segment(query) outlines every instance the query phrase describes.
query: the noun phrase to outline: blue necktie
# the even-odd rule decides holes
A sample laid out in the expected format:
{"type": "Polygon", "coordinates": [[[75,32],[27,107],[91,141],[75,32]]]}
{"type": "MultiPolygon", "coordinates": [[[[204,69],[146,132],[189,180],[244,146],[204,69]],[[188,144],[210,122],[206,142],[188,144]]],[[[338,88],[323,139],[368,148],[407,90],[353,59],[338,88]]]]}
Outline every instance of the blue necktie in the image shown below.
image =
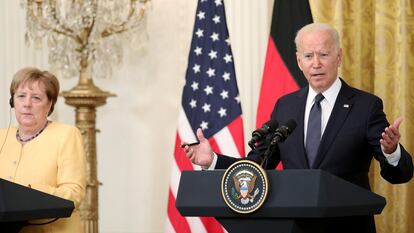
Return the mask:
{"type": "Polygon", "coordinates": [[[324,97],[320,92],[315,98],[314,103],[312,107],[309,115],[307,132],[306,141],[306,151],[308,159],[309,167],[312,167],[313,164],[317,155],[321,137],[321,107],[320,103],[324,98],[324,97]]]}

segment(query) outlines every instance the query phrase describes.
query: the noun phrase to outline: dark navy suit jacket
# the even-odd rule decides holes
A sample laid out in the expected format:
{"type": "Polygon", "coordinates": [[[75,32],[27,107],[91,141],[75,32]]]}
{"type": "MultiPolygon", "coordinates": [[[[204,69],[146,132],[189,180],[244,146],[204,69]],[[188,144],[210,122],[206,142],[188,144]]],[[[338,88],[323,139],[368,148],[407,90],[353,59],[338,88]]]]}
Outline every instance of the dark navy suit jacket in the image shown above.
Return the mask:
{"type": "MultiPolygon", "coordinates": [[[[357,185],[370,189],[368,174],[372,158],[376,159],[380,164],[382,177],[393,184],[407,182],[413,177],[413,166],[411,157],[401,144],[401,159],[396,167],[389,164],[381,150],[380,142],[381,134],[389,124],[383,111],[383,105],[381,99],[376,96],[351,87],[341,80],[342,85],[324,132],[321,141],[316,159],[312,167],[308,165],[304,144],[304,116],[307,97],[309,87],[303,88],[293,93],[283,96],[275,105],[271,118],[282,124],[291,119],[297,122],[297,127],[287,139],[278,146],[266,164],[266,169],[273,169],[281,160],[285,169],[322,169],[357,185]]],[[[261,163],[263,153],[267,145],[265,143],[255,151],[251,151],[247,158],[261,163]]],[[[218,155],[216,168],[226,168],[236,160],[232,158],[218,155]]],[[[361,221],[368,224],[360,232],[375,232],[375,227],[372,216],[368,221],[361,221]]],[[[351,232],[359,232],[354,225],[351,232]]],[[[353,224],[348,219],[346,225],[353,224]]]]}

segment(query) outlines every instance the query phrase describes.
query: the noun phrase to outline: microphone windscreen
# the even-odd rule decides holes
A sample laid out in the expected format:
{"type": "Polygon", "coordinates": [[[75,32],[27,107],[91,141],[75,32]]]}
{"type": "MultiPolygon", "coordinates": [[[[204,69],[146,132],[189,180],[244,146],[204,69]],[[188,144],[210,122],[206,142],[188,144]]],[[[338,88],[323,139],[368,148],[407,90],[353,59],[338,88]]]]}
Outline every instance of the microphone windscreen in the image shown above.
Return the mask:
{"type": "Polygon", "coordinates": [[[285,124],[285,125],[290,131],[291,132],[295,129],[297,125],[295,121],[292,119],[288,120],[285,124]]]}
{"type": "Polygon", "coordinates": [[[279,125],[277,120],[271,119],[270,120],[263,124],[263,126],[267,126],[268,127],[270,131],[274,131],[278,126],[279,125]]]}

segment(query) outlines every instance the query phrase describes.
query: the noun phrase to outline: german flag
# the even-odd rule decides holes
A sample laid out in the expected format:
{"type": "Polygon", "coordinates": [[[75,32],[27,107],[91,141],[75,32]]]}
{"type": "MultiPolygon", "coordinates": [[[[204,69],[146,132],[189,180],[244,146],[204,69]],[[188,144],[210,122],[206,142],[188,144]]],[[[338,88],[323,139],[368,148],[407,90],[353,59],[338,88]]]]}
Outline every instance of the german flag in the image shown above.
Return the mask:
{"type": "Polygon", "coordinates": [[[268,45],[263,76],[258,106],[256,122],[256,127],[258,128],[269,119],[275,103],[282,96],[307,85],[307,81],[297,64],[296,57],[296,50],[294,40],[297,31],[306,24],[312,23],[312,16],[308,0],[275,0],[273,10],[270,36],[268,40],[268,45]]]}

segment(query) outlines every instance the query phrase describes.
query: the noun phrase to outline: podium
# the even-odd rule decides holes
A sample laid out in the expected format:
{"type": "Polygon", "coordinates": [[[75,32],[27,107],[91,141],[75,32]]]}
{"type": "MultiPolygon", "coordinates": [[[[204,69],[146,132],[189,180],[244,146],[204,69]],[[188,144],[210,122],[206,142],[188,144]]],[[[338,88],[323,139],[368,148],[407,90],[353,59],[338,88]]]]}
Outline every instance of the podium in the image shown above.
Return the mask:
{"type": "Polygon", "coordinates": [[[269,191],[267,199],[261,208],[250,214],[240,214],[233,211],[228,207],[223,199],[221,191],[221,182],[225,170],[216,170],[212,171],[182,171],[176,202],[176,206],[182,216],[208,216],[215,217],[226,229],[229,233],[258,232],[264,233],[269,232],[293,232],[297,233],[314,232],[323,232],[324,224],[343,217],[367,217],[371,215],[380,214],[386,203],[385,198],[321,170],[299,170],[267,171],[269,183],[269,191]]]}
{"type": "Polygon", "coordinates": [[[27,225],[27,221],[38,219],[49,219],[65,217],[70,217],[74,207],[74,202],[45,193],[35,190],[0,178],[0,232],[18,232],[23,226],[27,225]]]}

